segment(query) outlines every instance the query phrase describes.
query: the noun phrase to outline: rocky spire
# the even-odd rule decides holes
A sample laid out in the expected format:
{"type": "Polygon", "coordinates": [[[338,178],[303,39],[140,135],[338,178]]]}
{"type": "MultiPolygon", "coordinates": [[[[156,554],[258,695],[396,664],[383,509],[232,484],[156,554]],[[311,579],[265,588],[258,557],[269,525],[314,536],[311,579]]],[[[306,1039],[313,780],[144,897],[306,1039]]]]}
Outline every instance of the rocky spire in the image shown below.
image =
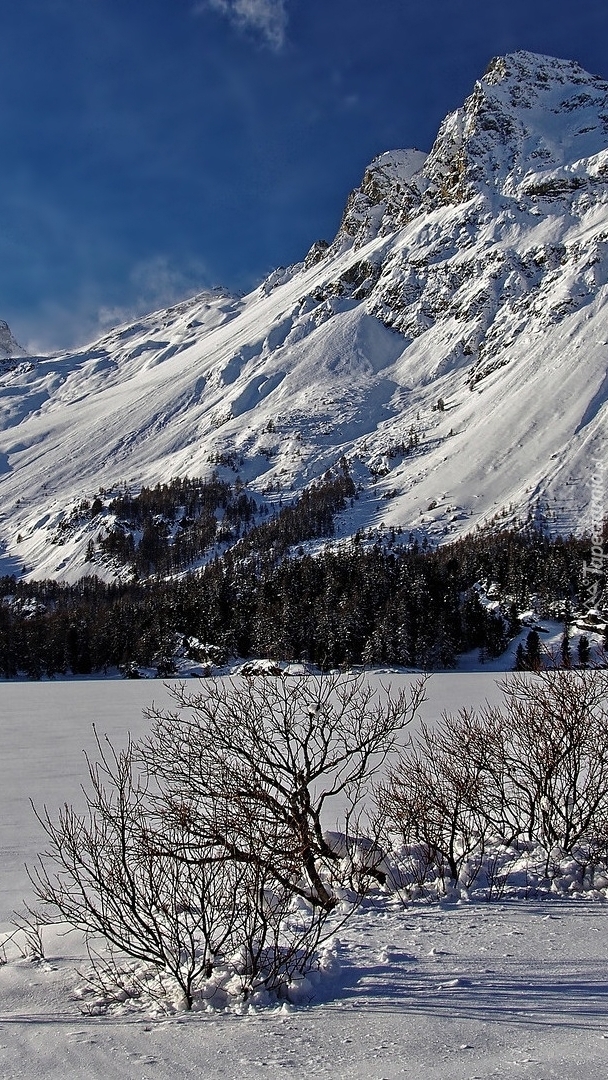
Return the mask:
{"type": "Polygon", "coordinates": [[[26,356],[25,350],[17,343],[6,321],[0,319],[0,360],[26,356]]]}
{"type": "Polygon", "coordinates": [[[423,169],[428,185],[427,198],[433,201],[454,203],[463,201],[480,191],[494,190],[508,196],[526,194],[527,181],[559,171],[563,180],[588,170],[590,159],[605,151],[608,128],[608,83],[597,76],[591,75],[574,62],[520,51],[493,60],[461,108],[446,117],[423,169]]]}

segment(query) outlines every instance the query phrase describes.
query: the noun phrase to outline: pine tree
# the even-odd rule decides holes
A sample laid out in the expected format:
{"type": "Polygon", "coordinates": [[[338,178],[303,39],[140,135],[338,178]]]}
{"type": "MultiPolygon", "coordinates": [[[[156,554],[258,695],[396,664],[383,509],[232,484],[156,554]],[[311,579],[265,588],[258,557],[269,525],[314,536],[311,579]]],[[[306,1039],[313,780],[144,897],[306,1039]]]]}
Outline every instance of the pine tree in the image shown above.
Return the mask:
{"type": "Polygon", "coordinates": [[[540,669],[541,663],[541,647],[539,634],[535,629],[529,632],[526,641],[526,650],[525,648],[527,666],[532,670],[536,671],[540,669]]]}
{"type": "Polygon", "coordinates": [[[578,663],[581,668],[585,668],[588,666],[590,658],[590,643],[588,638],[586,635],[582,635],[579,640],[577,649],[578,659],[578,663]]]}

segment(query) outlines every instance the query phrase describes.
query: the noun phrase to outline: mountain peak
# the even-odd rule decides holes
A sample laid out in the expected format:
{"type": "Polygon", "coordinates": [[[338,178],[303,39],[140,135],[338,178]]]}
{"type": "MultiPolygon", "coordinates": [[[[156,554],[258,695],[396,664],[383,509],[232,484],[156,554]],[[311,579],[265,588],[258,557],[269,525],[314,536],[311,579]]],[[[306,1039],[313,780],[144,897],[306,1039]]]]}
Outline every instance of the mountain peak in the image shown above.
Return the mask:
{"type": "Polygon", "coordinates": [[[576,84],[597,82],[605,85],[604,81],[598,76],[591,75],[574,60],[557,58],[549,55],[535,53],[527,50],[518,50],[512,53],[494,57],[487,66],[481,81],[489,85],[498,85],[506,82],[527,83],[536,83],[542,89],[546,89],[551,85],[571,83],[576,84]]]}
{"type": "Polygon", "coordinates": [[[394,150],[382,153],[366,167],[361,186],[352,192],[343,215],[340,227],[341,237],[351,237],[359,244],[394,231],[407,221],[410,211],[420,203],[420,191],[414,178],[420,171],[428,155],[419,150],[394,150]]]}
{"type": "Polygon", "coordinates": [[[462,202],[488,187],[507,195],[517,194],[522,177],[531,177],[555,169],[581,172],[593,157],[605,151],[608,131],[608,82],[583,70],[576,62],[521,51],[494,58],[462,107],[445,118],[423,171],[430,184],[430,196],[440,202],[462,202]]]}
{"type": "Polygon", "coordinates": [[[12,359],[26,355],[25,351],[18,343],[14,337],[6,321],[0,319],[0,360],[12,359]]]}
{"type": "Polygon", "coordinates": [[[444,119],[429,155],[415,149],[390,151],[377,156],[366,169],[360,187],[350,193],[337,237],[329,250],[334,253],[360,247],[373,239],[388,235],[434,206],[464,202],[480,193],[489,196],[494,192],[519,199],[545,192],[575,190],[589,182],[595,185],[608,179],[608,81],[587,72],[576,62],[521,50],[493,58],[462,106],[444,119]]]}
{"type": "Polygon", "coordinates": [[[421,193],[415,179],[421,172],[427,155],[418,149],[402,149],[386,152],[377,156],[366,169],[360,187],[351,192],[346,205],[337,239],[339,248],[345,249],[353,244],[358,247],[378,236],[387,235],[406,223],[414,210],[420,205],[421,193]]]}

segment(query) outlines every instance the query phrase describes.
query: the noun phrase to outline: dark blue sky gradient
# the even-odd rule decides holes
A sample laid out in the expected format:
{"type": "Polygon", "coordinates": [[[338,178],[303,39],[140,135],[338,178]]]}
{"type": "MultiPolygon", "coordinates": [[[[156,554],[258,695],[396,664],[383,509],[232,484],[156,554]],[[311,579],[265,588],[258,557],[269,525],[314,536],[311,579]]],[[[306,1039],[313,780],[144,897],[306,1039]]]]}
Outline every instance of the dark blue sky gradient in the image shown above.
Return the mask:
{"type": "MultiPolygon", "coordinates": [[[[257,28],[229,18],[234,0],[20,0],[3,11],[0,104],[0,312],[23,342],[37,348],[63,347],[89,339],[108,325],[215,284],[246,291],[277,265],[300,260],[315,239],[334,235],[349,190],[358,183],[366,163],[383,150],[411,146],[429,149],[443,116],[462,102],[493,56],[520,48],[571,58],[608,79],[608,6],[598,0],[504,0],[434,0],[282,0],[288,23],[280,48],[257,28]]],[[[263,6],[280,8],[281,0],[250,0],[263,6]]]]}

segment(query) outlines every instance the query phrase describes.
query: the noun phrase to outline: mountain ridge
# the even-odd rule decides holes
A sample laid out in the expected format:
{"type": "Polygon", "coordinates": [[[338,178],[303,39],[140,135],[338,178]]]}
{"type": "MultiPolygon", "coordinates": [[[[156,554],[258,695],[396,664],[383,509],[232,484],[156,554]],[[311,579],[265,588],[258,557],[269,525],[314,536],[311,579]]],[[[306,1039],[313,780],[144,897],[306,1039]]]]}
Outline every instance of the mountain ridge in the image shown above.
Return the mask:
{"type": "MultiPolygon", "coordinates": [[[[373,160],[348,202],[335,240],[315,243],[300,264],[276,270],[247,297],[215,289],[107,333],[85,349],[13,363],[0,377],[0,531],[6,571],[27,565],[29,575],[74,579],[90,570],[83,559],[91,527],[59,548],[48,540],[79,500],[93,497],[99,487],[137,486],[220,470],[266,498],[292,497],[344,457],[362,492],[357,507],[340,522],[342,536],[368,526],[397,526],[437,543],[495,519],[507,524],[534,515],[554,534],[592,529],[590,484],[597,462],[603,460],[608,358],[608,83],[571,62],[520,52],[494,59],[461,108],[447,116],[428,155],[419,150],[391,151],[373,160]]],[[[95,570],[112,577],[109,564],[95,570]]]]}

